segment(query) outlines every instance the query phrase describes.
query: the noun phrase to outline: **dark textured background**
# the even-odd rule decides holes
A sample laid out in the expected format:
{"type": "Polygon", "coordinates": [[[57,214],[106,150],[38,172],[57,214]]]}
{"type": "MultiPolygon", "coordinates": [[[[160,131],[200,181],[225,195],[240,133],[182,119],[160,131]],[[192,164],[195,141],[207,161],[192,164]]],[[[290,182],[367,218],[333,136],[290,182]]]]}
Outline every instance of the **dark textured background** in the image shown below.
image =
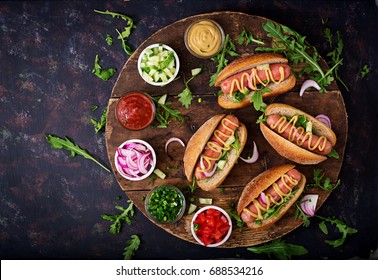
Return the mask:
{"type": "Polygon", "coordinates": [[[237,11],[270,18],[308,36],[309,43],[317,47],[322,56],[326,55],[328,47],[323,35],[322,19],[328,19],[327,25],[334,32],[340,30],[345,45],[344,62],[340,73],[349,88],[349,93],[339,84],[345,101],[349,118],[349,132],[345,158],[340,176],[342,184],[329,198],[318,214],[324,216],[335,216],[358,230],[342,247],[336,249],[324,243],[325,239],[339,237],[332,230],[329,238],[319,231],[315,218],[309,228],[299,228],[283,238],[286,242],[303,245],[310,251],[303,259],[323,259],[378,258],[378,213],[377,130],[378,42],[377,36],[378,8],[374,1],[220,1],[164,1],[120,0],[116,1],[36,1],[25,2],[11,1],[0,1],[0,253],[1,259],[122,259],[122,251],[131,234],[138,234],[143,242],[136,254],[135,259],[266,258],[243,249],[208,249],[181,240],[170,235],[150,222],[138,211],[131,226],[124,227],[120,235],[111,235],[108,231],[109,223],[99,218],[102,213],[116,213],[115,205],[127,205],[127,197],[123,194],[114,177],[92,162],[80,157],[70,158],[66,151],[52,149],[43,136],[47,133],[69,137],[109,167],[103,132],[95,134],[90,118],[98,119],[106,106],[116,77],[104,82],[91,73],[95,55],[100,54],[101,66],[121,69],[127,58],[116,38],[112,47],[104,41],[105,33],[115,36],[114,27],[124,27],[123,21],[93,13],[94,9],[115,11],[131,16],[137,25],[128,41],[134,49],[154,32],[167,25],[187,16],[214,11],[237,11]],[[363,79],[358,75],[364,64],[368,65],[372,71],[363,79]],[[99,109],[93,112],[91,105],[98,105],[99,109]]]}

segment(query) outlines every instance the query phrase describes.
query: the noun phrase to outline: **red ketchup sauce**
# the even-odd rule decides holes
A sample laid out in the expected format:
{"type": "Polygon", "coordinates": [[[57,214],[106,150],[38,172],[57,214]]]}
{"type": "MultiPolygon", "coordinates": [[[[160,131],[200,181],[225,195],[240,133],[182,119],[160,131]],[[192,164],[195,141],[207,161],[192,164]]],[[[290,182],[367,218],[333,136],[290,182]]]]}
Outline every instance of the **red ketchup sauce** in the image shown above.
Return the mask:
{"type": "Polygon", "coordinates": [[[140,130],[148,126],[153,120],[155,116],[155,106],[153,102],[150,97],[145,94],[141,92],[130,92],[123,95],[120,99],[117,104],[116,111],[116,116],[119,122],[126,128],[132,130],[140,130]]]}

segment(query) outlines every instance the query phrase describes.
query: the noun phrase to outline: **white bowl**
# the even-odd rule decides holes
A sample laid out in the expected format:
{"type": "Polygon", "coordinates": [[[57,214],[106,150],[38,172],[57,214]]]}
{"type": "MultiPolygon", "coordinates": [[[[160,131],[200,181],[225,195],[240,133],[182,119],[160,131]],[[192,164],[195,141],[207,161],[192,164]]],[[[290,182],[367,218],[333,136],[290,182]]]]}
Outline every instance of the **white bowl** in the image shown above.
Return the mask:
{"type": "Polygon", "coordinates": [[[156,154],[154,150],[150,144],[143,140],[137,139],[131,139],[122,143],[118,148],[122,148],[126,146],[126,144],[131,143],[135,143],[144,145],[147,149],[151,151],[152,159],[152,163],[146,174],[136,177],[129,176],[126,172],[124,172],[118,162],[118,157],[120,156],[117,149],[115,153],[114,161],[117,170],[120,175],[126,179],[133,181],[139,181],[144,179],[151,175],[151,174],[154,170],[156,165],[156,154]]]}
{"type": "Polygon", "coordinates": [[[174,80],[177,76],[179,71],[180,65],[179,58],[176,52],[169,46],[164,44],[158,43],[149,46],[144,49],[139,56],[137,64],[138,71],[143,80],[149,84],[156,86],[163,86],[168,84],[174,80]],[[148,80],[143,76],[142,68],[141,67],[142,59],[146,52],[154,48],[161,46],[166,50],[171,51],[172,51],[174,56],[175,62],[175,71],[172,76],[167,81],[163,82],[156,82],[148,80]]]}
{"type": "Polygon", "coordinates": [[[227,218],[229,226],[230,226],[226,234],[222,240],[223,241],[221,241],[217,243],[213,243],[206,246],[209,247],[216,247],[220,246],[226,242],[229,238],[232,232],[232,222],[230,217],[228,213],[223,209],[217,206],[211,205],[202,208],[195,213],[192,219],[191,224],[191,232],[195,240],[200,244],[204,246],[206,245],[199,239],[199,238],[195,232],[194,228],[194,224],[193,224],[199,214],[207,210],[208,209],[214,209],[219,211],[227,218]]]}

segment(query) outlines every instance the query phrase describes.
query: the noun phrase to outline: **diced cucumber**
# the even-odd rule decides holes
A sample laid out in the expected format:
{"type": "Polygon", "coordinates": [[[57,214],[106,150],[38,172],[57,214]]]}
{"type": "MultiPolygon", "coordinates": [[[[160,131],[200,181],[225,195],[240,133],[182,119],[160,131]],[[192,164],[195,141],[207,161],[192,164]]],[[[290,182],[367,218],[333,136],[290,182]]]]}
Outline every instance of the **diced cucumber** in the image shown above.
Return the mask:
{"type": "Polygon", "coordinates": [[[161,96],[158,101],[158,104],[164,105],[166,101],[167,97],[167,94],[165,94],[161,96]]]}
{"type": "Polygon", "coordinates": [[[217,168],[221,170],[223,169],[227,161],[225,160],[219,160],[218,163],[217,168]]]}
{"type": "Polygon", "coordinates": [[[188,215],[192,214],[197,208],[197,206],[196,205],[191,203],[189,206],[188,211],[188,215]]]}
{"type": "Polygon", "coordinates": [[[306,124],[306,132],[312,132],[312,122],[310,121],[309,120],[306,124]]]}
{"type": "Polygon", "coordinates": [[[211,205],[212,203],[212,198],[199,198],[199,203],[204,204],[211,205]]]}
{"type": "Polygon", "coordinates": [[[164,179],[166,176],[167,175],[160,170],[161,169],[156,168],[153,172],[155,175],[161,179],[164,179]]]}
{"type": "Polygon", "coordinates": [[[199,68],[195,68],[191,70],[191,72],[192,76],[196,76],[201,73],[202,69],[201,67],[199,68]]]}
{"type": "Polygon", "coordinates": [[[236,138],[235,140],[235,136],[230,136],[232,137],[229,137],[225,143],[227,144],[225,145],[229,145],[228,146],[235,142],[236,138]]]}

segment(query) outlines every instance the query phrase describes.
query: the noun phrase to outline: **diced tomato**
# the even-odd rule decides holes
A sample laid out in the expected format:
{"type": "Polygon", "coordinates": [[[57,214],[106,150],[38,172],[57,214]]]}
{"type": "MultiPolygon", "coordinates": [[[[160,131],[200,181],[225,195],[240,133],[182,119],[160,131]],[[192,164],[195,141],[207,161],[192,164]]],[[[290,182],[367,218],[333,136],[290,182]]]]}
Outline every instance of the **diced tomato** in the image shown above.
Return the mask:
{"type": "Polygon", "coordinates": [[[199,214],[193,224],[198,224],[198,229],[196,230],[196,234],[199,238],[204,244],[206,246],[213,243],[217,243],[221,241],[225,236],[230,227],[227,218],[219,211],[215,209],[209,208],[211,209],[207,209],[205,213],[203,212],[199,214]]]}

